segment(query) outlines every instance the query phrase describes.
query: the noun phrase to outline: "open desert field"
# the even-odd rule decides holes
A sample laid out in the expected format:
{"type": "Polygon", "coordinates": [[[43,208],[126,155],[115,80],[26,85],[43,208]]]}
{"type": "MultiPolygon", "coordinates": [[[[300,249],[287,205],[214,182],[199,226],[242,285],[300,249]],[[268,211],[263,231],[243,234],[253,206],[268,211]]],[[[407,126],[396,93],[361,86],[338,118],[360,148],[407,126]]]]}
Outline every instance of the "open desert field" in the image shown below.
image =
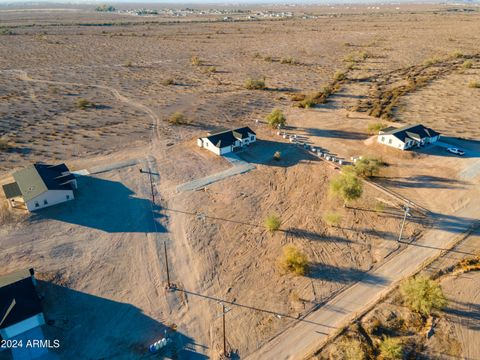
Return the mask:
{"type": "MultiPolygon", "coordinates": [[[[126,12],[98,12],[91,6],[0,8],[0,185],[11,181],[11,173],[33,162],[66,163],[71,170],[80,171],[75,200],[33,213],[9,209],[4,194],[0,191],[0,275],[20,268],[35,267],[46,319],[45,337],[61,339],[61,347],[51,351],[61,358],[152,358],[147,346],[171,332],[172,344],[161,356],[171,359],[220,359],[223,350],[221,304],[227,305],[227,345],[237,358],[275,359],[279,357],[258,355],[257,350],[302,324],[317,325],[314,342],[340,327],[310,320],[309,315],[328,306],[328,302],[356,284],[385,288],[395,283],[394,277],[376,274],[418,243],[432,251],[442,250],[480,216],[480,117],[480,23],[480,7],[472,5],[399,4],[375,6],[252,6],[231,13],[222,5],[214,12],[203,6],[181,18],[166,14],[139,16],[126,12]],[[379,174],[364,184],[361,198],[347,205],[332,194],[330,184],[342,167],[318,157],[309,146],[349,163],[352,157],[375,156],[385,163],[379,174]],[[420,122],[442,133],[441,143],[408,152],[382,146],[367,127],[376,121],[393,126],[420,122]],[[196,139],[205,133],[248,125],[257,135],[259,141],[231,157],[220,157],[196,145],[196,139]],[[308,271],[301,275],[288,274],[280,264],[283,250],[291,244],[308,258],[308,271]],[[281,134],[269,127],[264,118],[274,109],[281,109],[288,120],[281,134]],[[276,215],[282,222],[276,231],[267,230],[264,223],[267,216],[276,215]],[[449,238],[440,247],[427,245],[436,230],[449,238]],[[321,91],[325,100],[302,109],[302,101],[318,97],[321,91]],[[466,150],[464,158],[445,152],[448,145],[466,150]],[[404,204],[411,204],[411,213],[402,229],[404,204]],[[260,89],[247,88],[248,80],[265,81],[260,89]],[[305,147],[288,141],[287,135],[294,135],[305,147]],[[173,289],[167,289],[167,264],[173,289]]],[[[470,278],[460,274],[458,281],[444,280],[445,291],[453,306],[448,331],[461,338],[457,353],[472,359],[479,358],[478,347],[470,344],[479,332],[459,318],[478,306],[478,293],[461,291],[470,278]]],[[[0,359],[11,359],[10,352],[0,352],[0,359]]],[[[346,310],[336,309],[336,314],[347,316],[346,310]]],[[[433,344],[430,351],[442,351],[433,344]]]]}

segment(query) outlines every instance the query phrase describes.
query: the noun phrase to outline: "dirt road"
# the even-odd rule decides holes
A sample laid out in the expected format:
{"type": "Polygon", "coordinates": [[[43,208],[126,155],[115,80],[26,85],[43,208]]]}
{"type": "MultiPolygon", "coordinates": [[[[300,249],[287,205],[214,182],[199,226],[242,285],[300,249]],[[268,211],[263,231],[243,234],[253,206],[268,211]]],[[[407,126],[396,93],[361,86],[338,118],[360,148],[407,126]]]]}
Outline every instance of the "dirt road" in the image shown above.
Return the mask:
{"type": "Polygon", "coordinates": [[[347,324],[351,319],[381,298],[391,288],[402,279],[415,273],[427,260],[439,255],[453,243],[457,241],[476,221],[476,215],[480,210],[479,202],[471,201],[453,215],[436,215],[437,221],[435,228],[426,233],[420,241],[410,246],[360,281],[340,294],[305,318],[310,322],[299,322],[247,357],[247,359],[302,359],[311,354],[332,334],[339,328],[347,324]]]}

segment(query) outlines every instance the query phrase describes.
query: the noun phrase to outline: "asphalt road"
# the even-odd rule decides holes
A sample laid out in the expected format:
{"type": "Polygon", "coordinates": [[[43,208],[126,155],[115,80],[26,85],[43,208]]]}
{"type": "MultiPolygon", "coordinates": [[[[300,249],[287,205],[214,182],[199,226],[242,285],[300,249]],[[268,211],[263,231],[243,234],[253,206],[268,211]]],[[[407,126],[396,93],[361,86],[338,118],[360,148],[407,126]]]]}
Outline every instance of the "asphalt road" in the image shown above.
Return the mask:
{"type": "Polygon", "coordinates": [[[299,322],[289,328],[259,349],[246,357],[246,359],[253,360],[260,359],[264,360],[303,359],[317,350],[324,340],[337,329],[345,325],[359,313],[366,309],[377,301],[400,280],[417,272],[425,263],[429,259],[438,255],[452,243],[457,241],[468,228],[477,221],[480,206],[474,201],[453,216],[437,215],[435,229],[430,230],[417,242],[409,246],[374,271],[366,274],[365,278],[344,291],[305,318],[308,322],[299,322]]]}

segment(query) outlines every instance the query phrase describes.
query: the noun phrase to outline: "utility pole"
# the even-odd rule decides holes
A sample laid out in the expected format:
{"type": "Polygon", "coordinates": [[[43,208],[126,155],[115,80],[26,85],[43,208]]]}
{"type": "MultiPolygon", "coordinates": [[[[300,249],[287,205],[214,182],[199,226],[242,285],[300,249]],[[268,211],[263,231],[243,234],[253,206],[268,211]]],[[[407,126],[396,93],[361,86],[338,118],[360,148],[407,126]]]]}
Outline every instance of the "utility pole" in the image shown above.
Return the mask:
{"type": "Polygon", "coordinates": [[[410,208],[406,205],[404,207],[404,215],[402,223],[398,240],[398,242],[401,242],[401,240],[403,232],[404,227],[406,220],[407,215],[411,216],[410,215],[409,212],[410,208]]]}
{"type": "Polygon", "coordinates": [[[165,240],[164,243],[164,251],[165,261],[167,277],[167,288],[171,289],[172,285],[170,282],[170,278],[168,262],[167,248],[165,240]]]}
{"type": "Polygon", "coordinates": [[[222,306],[222,318],[223,338],[223,354],[226,358],[230,358],[230,354],[227,351],[226,331],[226,317],[225,315],[232,309],[227,308],[224,303],[220,303],[222,306]]]}

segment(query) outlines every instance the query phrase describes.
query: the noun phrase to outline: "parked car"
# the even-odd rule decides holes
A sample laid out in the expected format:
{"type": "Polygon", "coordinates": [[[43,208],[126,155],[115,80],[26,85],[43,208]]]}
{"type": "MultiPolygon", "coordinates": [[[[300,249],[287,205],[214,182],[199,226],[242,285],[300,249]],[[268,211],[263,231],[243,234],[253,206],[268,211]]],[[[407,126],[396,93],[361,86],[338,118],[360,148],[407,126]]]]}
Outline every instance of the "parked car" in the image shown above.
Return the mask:
{"type": "Polygon", "coordinates": [[[453,154],[460,155],[458,156],[462,156],[466,153],[464,151],[460,150],[459,149],[454,147],[449,147],[451,148],[447,148],[447,151],[453,154]]]}

